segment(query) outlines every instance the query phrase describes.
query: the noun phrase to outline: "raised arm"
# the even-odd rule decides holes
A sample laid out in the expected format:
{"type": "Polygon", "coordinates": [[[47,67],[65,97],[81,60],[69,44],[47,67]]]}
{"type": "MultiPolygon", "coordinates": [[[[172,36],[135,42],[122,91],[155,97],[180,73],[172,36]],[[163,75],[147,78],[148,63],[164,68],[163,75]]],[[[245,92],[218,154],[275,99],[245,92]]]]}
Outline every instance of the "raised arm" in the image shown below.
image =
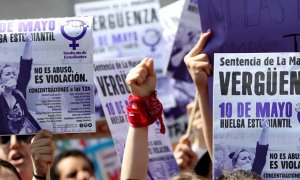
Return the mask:
{"type": "Polygon", "coordinates": [[[261,145],[268,145],[268,137],[269,127],[268,120],[264,119],[262,122],[262,129],[260,135],[258,139],[258,144],[261,145]]]}
{"type": "Polygon", "coordinates": [[[201,34],[200,39],[191,51],[186,55],[184,59],[185,63],[194,82],[196,86],[198,99],[199,103],[200,111],[203,121],[202,123],[205,142],[209,153],[212,159],[212,122],[211,111],[209,105],[208,89],[208,85],[207,80],[212,71],[212,67],[209,63],[208,56],[202,52],[203,49],[211,34],[209,30],[208,32],[201,34]]]}
{"type": "Polygon", "coordinates": [[[32,38],[30,34],[25,34],[24,36],[25,44],[22,56],[21,57],[20,64],[19,73],[17,81],[17,87],[16,87],[23,95],[25,99],[26,97],[26,89],[28,84],[30,80],[32,63],[32,38]]]}
{"type": "MultiPolygon", "coordinates": [[[[135,127],[129,126],[129,129],[127,137],[126,142],[123,158],[121,172],[121,179],[146,179],[147,174],[148,162],[148,127],[135,127]]],[[[135,67],[131,70],[127,76],[126,81],[130,89],[133,96],[140,97],[148,97],[152,95],[155,91],[156,82],[157,78],[154,69],[153,64],[153,60],[150,58],[145,58],[135,67]]],[[[132,108],[137,108],[137,104],[132,104],[132,108]]]]}
{"type": "Polygon", "coordinates": [[[22,58],[24,60],[31,60],[32,58],[32,36],[29,34],[25,34],[24,37],[25,42],[25,46],[23,51],[22,58]]]}

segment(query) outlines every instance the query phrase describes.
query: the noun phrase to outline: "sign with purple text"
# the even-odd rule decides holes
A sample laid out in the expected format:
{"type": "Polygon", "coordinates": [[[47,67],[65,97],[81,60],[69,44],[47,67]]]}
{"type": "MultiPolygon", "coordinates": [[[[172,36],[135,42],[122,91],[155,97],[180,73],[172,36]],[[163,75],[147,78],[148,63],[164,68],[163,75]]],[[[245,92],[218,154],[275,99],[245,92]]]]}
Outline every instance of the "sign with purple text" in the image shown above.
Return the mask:
{"type": "Polygon", "coordinates": [[[86,3],[79,3],[75,5],[75,14],[78,16],[93,16],[94,18],[93,34],[94,44],[94,54],[95,58],[105,59],[108,58],[141,56],[146,57],[152,57],[155,61],[155,69],[158,74],[163,74],[168,62],[164,54],[165,44],[166,44],[162,36],[162,29],[159,18],[159,6],[160,8],[159,0],[116,0],[112,1],[98,1],[86,3]]]}
{"type": "Polygon", "coordinates": [[[299,133],[300,125],[300,103],[298,97],[300,93],[300,53],[216,53],[214,59],[214,88],[213,92],[214,98],[213,104],[214,144],[214,176],[217,177],[221,176],[223,170],[232,171],[242,169],[261,175],[263,179],[300,179],[299,169],[300,141],[299,133]]]}
{"type": "MultiPolygon", "coordinates": [[[[178,0],[168,5],[161,8],[160,8],[159,12],[160,20],[162,28],[162,35],[166,42],[165,55],[166,53],[166,59],[169,60],[171,55],[172,50],[176,35],[181,18],[183,8],[186,1],[184,0],[178,0]]],[[[167,68],[167,67],[168,66],[164,67],[167,68]]]]}
{"type": "Polygon", "coordinates": [[[70,18],[35,19],[21,20],[4,20],[0,21],[0,115],[1,120],[0,127],[0,135],[7,134],[32,134],[41,129],[46,129],[56,133],[79,132],[91,132],[95,131],[93,91],[93,72],[86,69],[92,69],[93,65],[92,36],[92,17],[74,17],[70,18]]]}
{"type": "MultiPolygon", "coordinates": [[[[125,58],[116,60],[112,59],[106,61],[102,60],[94,62],[95,78],[95,82],[100,98],[109,127],[113,138],[116,151],[121,163],[123,155],[126,140],[129,124],[127,120],[126,106],[129,103],[128,98],[130,91],[125,82],[127,73],[141,61],[136,58],[125,58]]],[[[157,121],[149,126],[149,136],[148,140],[149,148],[149,161],[147,175],[148,179],[168,179],[178,172],[178,167],[174,157],[169,137],[167,131],[164,135],[160,133],[160,126],[159,121],[157,121]]]]}
{"type": "Polygon", "coordinates": [[[195,86],[190,76],[187,68],[183,60],[185,55],[191,50],[198,40],[201,30],[200,25],[199,14],[197,5],[197,1],[185,0],[180,20],[175,38],[171,52],[170,59],[167,71],[167,77],[165,77],[161,83],[158,79],[158,91],[161,91],[168,95],[169,104],[174,106],[164,106],[164,113],[167,120],[167,124],[172,142],[178,142],[179,139],[186,131],[188,119],[186,112],[186,105],[193,101],[196,91],[195,86]]]}

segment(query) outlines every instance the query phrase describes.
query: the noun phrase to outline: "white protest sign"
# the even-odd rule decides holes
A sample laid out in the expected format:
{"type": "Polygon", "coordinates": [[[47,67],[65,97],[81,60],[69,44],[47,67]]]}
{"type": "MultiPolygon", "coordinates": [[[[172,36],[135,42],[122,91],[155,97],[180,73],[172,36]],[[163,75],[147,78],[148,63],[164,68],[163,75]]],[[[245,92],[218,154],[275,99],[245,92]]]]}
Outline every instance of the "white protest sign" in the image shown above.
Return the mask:
{"type": "Polygon", "coordinates": [[[75,5],[75,14],[78,16],[93,16],[94,18],[93,34],[94,44],[94,51],[95,59],[104,59],[109,58],[135,56],[152,57],[155,61],[155,69],[158,74],[163,74],[163,71],[167,65],[167,61],[164,56],[165,42],[162,36],[162,29],[159,20],[159,0],[150,0],[146,1],[142,0],[115,0],[113,1],[103,1],[84,3],[79,3],[75,5]]]}
{"type": "MultiPolygon", "coordinates": [[[[140,61],[135,58],[128,58],[126,59],[122,59],[116,60],[112,59],[105,61],[104,60],[96,61],[94,66],[95,74],[95,83],[100,96],[100,100],[103,105],[104,112],[114,141],[115,147],[120,160],[121,162],[124,149],[129,125],[127,121],[126,106],[129,103],[128,98],[130,92],[125,82],[126,76],[130,69],[136,66],[140,61]]],[[[172,149],[169,137],[167,133],[164,135],[160,133],[160,125],[158,121],[149,127],[149,153],[148,178],[153,177],[156,179],[167,179],[178,172],[178,167],[174,158],[172,149]]]]}
{"type": "Polygon", "coordinates": [[[36,132],[41,129],[47,129],[56,133],[79,132],[91,132],[95,131],[93,92],[93,72],[88,70],[93,68],[92,33],[92,17],[74,17],[71,18],[31,19],[25,20],[6,20],[0,21],[0,53],[1,57],[0,62],[0,82],[1,86],[0,91],[0,116],[2,120],[0,127],[0,134],[31,134],[36,132]]]}
{"type": "Polygon", "coordinates": [[[260,175],[265,179],[281,179],[295,178],[299,179],[299,133],[300,123],[300,114],[299,110],[300,104],[298,98],[300,91],[300,53],[253,53],[221,54],[215,54],[214,63],[214,99],[213,103],[214,137],[214,153],[216,162],[215,166],[215,177],[220,176],[220,172],[225,169],[230,171],[239,168],[251,171],[260,175]],[[241,162],[242,158],[251,160],[241,162]]]}
{"type": "Polygon", "coordinates": [[[179,139],[186,131],[187,124],[188,118],[186,112],[186,105],[194,100],[194,98],[196,91],[195,86],[190,76],[187,68],[183,60],[185,55],[189,52],[196,43],[201,32],[200,25],[200,19],[198,11],[197,2],[188,0],[185,0],[179,24],[171,53],[167,71],[167,77],[163,83],[158,83],[158,91],[168,95],[167,100],[165,104],[169,105],[164,110],[166,118],[167,125],[172,142],[177,143],[179,139]]]}

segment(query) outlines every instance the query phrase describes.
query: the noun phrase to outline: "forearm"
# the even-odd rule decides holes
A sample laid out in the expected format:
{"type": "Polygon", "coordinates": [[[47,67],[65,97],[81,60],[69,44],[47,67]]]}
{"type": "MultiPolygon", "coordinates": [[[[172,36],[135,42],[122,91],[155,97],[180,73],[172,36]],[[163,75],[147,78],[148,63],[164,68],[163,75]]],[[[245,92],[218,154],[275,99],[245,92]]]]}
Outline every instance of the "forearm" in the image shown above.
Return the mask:
{"type": "Polygon", "coordinates": [[[259,145],[267,145],[268,143],[268,129],[262,129],[262,131],[259,137],[258,141],[259,145]]]}
{"type": "Polygon", "coordinates": [[[204,139],[207,147],[207,149],[211,158],[213,157],[212,148],[212,119],[210,110],[209,101],[208,90],[207,85],[201,87],[198,85],[197,84],[198,98],[199,104],[202,122],[203,124],[202,128],[203,128],[204,139]]]}
{"type": "Polygon", "coordinates": [[[23,51],[22,58],[25,60],[31,60],[32,58],[32,44],[31,39],[29,42],[28,39],[25,43],[25,46],[23,51]]]}
{"type": "Polygon", "coordinates": [[[148,162],[148,127],[138,128],[134,128],[130,126],[129,129],[126,141],[125,149],[124,151],[122,164],[121,173],[121,178],[122,180],[131,179],[146,179],[147,174],[148,162]]]}

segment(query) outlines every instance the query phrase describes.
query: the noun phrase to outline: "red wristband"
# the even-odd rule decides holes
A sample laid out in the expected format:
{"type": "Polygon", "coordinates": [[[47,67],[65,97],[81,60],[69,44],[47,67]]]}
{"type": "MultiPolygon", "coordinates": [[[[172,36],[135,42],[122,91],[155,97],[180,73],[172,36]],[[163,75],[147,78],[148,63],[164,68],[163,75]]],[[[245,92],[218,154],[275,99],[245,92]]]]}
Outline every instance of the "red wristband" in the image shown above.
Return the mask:
{"type": "Polygon", "coordinates": [[[161,128],[160,127],[160,131],[163,135],[165,132],[165,126],[163,122],[162,115],[163,109],[162,105],[158,99],[157,100],[156,90],[151,96],[147,97],[143,97],[143,98],[131,95],[129,95],[129,101],[136,104],[137,108],[132,108],[132,104],[127,106],[128,120],[129,122],[132,127],[144,127],[148,126],[152,124],[156,121],[159,120],[161,128]]]}

